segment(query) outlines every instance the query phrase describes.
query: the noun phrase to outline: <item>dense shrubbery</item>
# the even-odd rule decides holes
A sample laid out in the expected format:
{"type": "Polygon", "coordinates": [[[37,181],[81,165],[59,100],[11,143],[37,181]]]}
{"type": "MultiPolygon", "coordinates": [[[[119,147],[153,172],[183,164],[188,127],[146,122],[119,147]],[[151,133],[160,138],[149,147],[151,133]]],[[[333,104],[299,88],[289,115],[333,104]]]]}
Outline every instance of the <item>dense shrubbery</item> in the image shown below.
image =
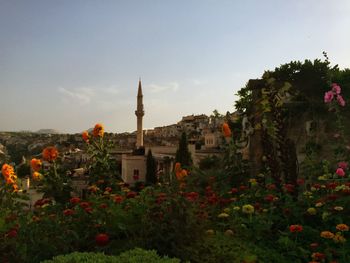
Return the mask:
{"type": "Polygon", "coordinates": [[[171,259],[167,257],[160,257],[154,250],[148,251],[141,249],[137,248],[132,250],[124,252],[117,256],[110,256],[100,253],[86,253],[88,252],[82,253],[76,252],[66,255],[57,256],[50,260],[43,261],[42,263],[79,263],[83,262],[84,263],[178,263],[181,261],[177,259],[171,259]]]}

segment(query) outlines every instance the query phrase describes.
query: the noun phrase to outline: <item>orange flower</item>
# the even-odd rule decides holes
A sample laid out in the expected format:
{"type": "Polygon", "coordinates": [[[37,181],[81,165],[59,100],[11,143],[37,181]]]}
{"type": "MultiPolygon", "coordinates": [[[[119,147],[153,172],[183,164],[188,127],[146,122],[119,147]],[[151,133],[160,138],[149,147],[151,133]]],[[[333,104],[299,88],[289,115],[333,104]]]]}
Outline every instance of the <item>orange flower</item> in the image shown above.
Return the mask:
{"type": "Polygon", "coordinates": [[[84,140],[87,144],[89,141],[89,135],[88,131],[84,131],[82,134],[83,141],[84,140]]]}
{"type": "MultiPolygon", "coordinates": [[[[14,168],[12,166],[5,163],[2,167],[2,174],[6,182],[6,184],[16,184],[17,178],[16,174],[14,172],[14,168]]],[[[17,185],[16,187],[18,188],[17,185]]]]}
{"type": "Polygon", "coordinates": [[[2,167],[2,174],[5,178],[9,177],[14,174],[14,168],[10,165],[5,163],[2,167]]]}
{"type": "Polygon", "coordinates": [[[328,239],[332,239],[334,236],[334,234],[332,232],[328,231],[322,231],[320,234],[321,237],[328,239]]]}
{"type": "Polygon", "coordinates": [[[18,192],[18,188],[19,189],[17,184],[14,184],[12,185],[13,189],[14,192],[18,192]]]}
{"type": "Polygon", "coordinates": [[[188,174],[187,170],[183,169],[180,171],[176,172],[176,176],[179,181],[185,180],[183,179],[188,176],[188,174]]]}
{"type": "Polygon", "coordinates": [[[174,169],[176,173],[182,170],[181,165],[182,164],[178,162],[175,164],[175,168],[174,169]]]}
{"type": "Polygon", "coordinates": [[[37,172],[38,171],[41,169],[42,163],[40,159],[33,158],[31,161],[31,166],[33,170],[37,172]]]}
{"type": "Polygon", "coordinates": [[[96,137],[103,137],[104,133],[104,128],[102,124],[98,123],[99,124],[96,124],[93,130],[93,136],[96,137]]]}
{"type": "Polygon", "coordinates": [[[34,172],[32,175],[33,180],[40,180],[41,176],[42,175],[38,172],[34,172]]]}
{"type": "Polygon", "coordinates": [[[51,146],[52,147],[47,147],[43,150],[42,155],[43,155],[43,159],[50,162],[56,160],[58,156],[58,151],[55,147],[51,146]]]}
{"type": "Polygon", "coordinates": [[[349,226],[345,224],[338,224],[336,227],[337,230],[342,231],[349,231],[349,226]]]}
{"type": "Polygon", "coordinates": [[[226,137],[231,137],[231,130],[228,124],[225,122],[222,126],[222,131],[225,137],[228,138],[226,137]]]}

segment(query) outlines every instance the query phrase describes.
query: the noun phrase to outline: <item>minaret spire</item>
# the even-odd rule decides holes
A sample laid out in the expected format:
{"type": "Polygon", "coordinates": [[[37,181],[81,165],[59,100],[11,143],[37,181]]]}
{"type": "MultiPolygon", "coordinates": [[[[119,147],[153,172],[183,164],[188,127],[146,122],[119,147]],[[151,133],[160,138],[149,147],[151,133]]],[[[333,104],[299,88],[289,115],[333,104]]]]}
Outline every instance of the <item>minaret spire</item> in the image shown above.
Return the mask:
{"type": "Polygon", "coordinates": [[[136,109],[135,114],[137,117],[137,138],[136,147],[138,148],[143,147],[143,119],[144,113],[143,100],[142,87],[141,83],[141,79],[140,77],[138,85],[137,102],[137,111],[136,109]]]}

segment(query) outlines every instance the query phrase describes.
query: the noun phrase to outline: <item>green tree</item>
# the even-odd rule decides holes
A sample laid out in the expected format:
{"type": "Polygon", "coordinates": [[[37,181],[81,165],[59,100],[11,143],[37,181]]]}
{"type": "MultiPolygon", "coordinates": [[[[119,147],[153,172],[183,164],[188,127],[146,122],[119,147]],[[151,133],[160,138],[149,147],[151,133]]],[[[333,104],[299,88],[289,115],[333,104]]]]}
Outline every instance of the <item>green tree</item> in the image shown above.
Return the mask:
{"type": "Polygon", "coordinates": [[[157,182],[156,171],[156,162],[152,154],[152,153],[151,149],[149,149],[147,154],[147,158],[146,167],[147,167],[146,174],[146,183],[149,184],[154,184],[157,182]]]}
{"type": "Polygon", "coordinates": [[[187,137],[186,132],[183,132],[181,136],[181,138],[179,142],[179,146],[177,151],[176,154],[175,161],[181,163],[181,164],[183,167],[187,167],[191,166],[193,162],[191,157],[191,153],[189,152],[188,145],[187,137]]]}

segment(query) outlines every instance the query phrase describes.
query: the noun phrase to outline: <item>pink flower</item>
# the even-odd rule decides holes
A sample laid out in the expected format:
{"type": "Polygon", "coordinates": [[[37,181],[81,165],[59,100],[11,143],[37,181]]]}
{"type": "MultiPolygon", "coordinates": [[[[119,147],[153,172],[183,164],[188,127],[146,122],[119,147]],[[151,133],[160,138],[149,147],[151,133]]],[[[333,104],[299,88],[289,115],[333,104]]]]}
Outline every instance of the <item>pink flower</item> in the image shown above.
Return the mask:
{"type": "Polygon", "coordinates": [[[345,175],[345,173],[343,169],[342,168],[338,168],[336,171],[336,174],[341,177],[344,177],[345,175]]]}
{"type": "Polygon", "coordinates": [[[340,106],[344,107],[346,103],[345,102],[345,101],[341,95],[337,95],[337,101],[340,106]]]}
{"type": "Polygon", "coordinates": [[[325,93],[324,97],[324,101],[325,103],[329,103],[333,100],[334,96],[333,92],[331,91],[329,91],[325,93]]]}
{"type": "Polygon", "coordinates": [[[348,163],[343,161],[338,163],[338,167],[344,169],[342,170],[346,170],[348,167],[348,163]]]}
{"type": "Polygon", "coordinates": [[[339,95],[341,93],[341,89],[339,85],[335,83],[333,83],[332,86],[332,90],[335,94],[339,95]]]}

